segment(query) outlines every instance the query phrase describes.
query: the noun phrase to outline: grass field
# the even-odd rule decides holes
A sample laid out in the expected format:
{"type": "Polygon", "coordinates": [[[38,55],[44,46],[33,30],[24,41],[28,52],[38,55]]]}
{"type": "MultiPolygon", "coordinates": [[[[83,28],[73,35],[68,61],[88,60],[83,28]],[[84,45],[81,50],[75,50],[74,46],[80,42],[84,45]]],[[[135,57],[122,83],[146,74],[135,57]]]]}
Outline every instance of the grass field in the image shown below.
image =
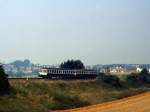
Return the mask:
{"type": "Polygon", "coordinates": [[[12,86],[12,88],[9,94],[2,96],[0,96],[0,112],[46,112],[52,110],[68,109],[73,108],[91,105],[93,104],[97,104],[114,100],[119,99],[137,94],[147,91],[149,91],[145,88],[131,87],[125,88],[127,87],[116,87],[109,85],[111,84],[102,83],[102,82],[98,80],[88,81],[62,81],[36,80],[29,81],[23,80],[11,80],[10,82],[12,86]]]}

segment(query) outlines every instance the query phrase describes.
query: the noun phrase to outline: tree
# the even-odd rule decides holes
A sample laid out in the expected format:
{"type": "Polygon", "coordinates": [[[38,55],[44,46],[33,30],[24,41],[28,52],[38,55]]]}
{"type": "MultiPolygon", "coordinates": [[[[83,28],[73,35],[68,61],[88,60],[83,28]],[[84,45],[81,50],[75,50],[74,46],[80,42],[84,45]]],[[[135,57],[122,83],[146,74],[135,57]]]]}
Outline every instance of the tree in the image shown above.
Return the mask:
{"type": "Polygon", "coordinates": [[[23,61],[19,60],[13,61],[15,62],[9,63],[17,67],[24,66],[24,67],[32,65],[30,61],[31,60],[26,59],[23,61]]]}
{"type": "Polygon", "coordinates": [[[123,86],[119,78],[120,77],[118,77],[114,75],[102,73],[100,73],[98,78],[97,82],[101,84],[106,84],[113,87],[119,88],[123,86]]]}
{"type": "Polygon", "coordinates": [[[134,84],[137,85],[150,84],[150,76],[149,72],[145,67],[141,72],[136,74],[127,76],[127,81],[131,83],[133,86],[134,84]]]}
{"type": "Polygon", "coordinates": [[[140,81],[144,83],[150,83],[150,76],[149,72],[147,68],[145,68],[140,72],[139,77],[140,81]]]}
{"type": "Polygon", "coordinates": [[[83,63],[79,60],[68,60],[65,62],[61,63],[60,68],[65,69],[85,69],[85,67],[83,63]]]}
{"type": "Polygon", "coordinates": [[[30,66],[31,64],[30,60],[26,59],[25,59],[23,63],[24,63],[24,66],[30,66]]]}
{"type": "Polygon", "coordinates": [[[7,74],[5,74],[4,70],[1,64],[0,67],[0,93],[1,95],[4,94],[9,91],[10,87],[10,85],[8,81],[7,74]]]}
{"type": "Polygon", "coordinates": [[[149,75],[149,72],[147,68],[144,68],[140,73],[140,75],[149,75]]]}

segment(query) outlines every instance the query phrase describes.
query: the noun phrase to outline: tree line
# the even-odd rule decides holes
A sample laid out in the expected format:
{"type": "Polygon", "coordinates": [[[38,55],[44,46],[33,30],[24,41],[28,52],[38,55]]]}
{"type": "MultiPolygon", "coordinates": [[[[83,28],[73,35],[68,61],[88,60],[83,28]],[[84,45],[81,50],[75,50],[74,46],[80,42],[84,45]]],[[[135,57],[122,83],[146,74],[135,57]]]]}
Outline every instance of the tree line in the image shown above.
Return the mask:
{"type": "Polygon", "coordinates": [[[82,61],[78,60],[68,60],[60,64],[60,68],[63,69],[85,69],[85,67],[82,61]]]}
{"type": "Polygon", "coordinates": [[[10,85],[8,81],[8,77],[7,79],[8,76],[5,72],[3,67],[1,63],[0,66],[0,95],[2,95],[8,92],[10,88],[10,85]]]}

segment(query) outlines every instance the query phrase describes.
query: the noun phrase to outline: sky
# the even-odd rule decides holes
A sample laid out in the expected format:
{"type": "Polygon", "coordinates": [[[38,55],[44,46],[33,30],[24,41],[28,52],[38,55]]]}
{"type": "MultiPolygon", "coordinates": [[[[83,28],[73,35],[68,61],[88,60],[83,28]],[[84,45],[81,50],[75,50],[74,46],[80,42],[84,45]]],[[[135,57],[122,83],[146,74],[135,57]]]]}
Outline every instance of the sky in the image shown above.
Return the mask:
{"type": "Polygon", "coordinates": [[[31,59],[34,63],[47,64],[58,64],[68,59],[79,59],[83,61],[86,65],[93,64],[119,64],[123,63],[127,64],[132,63],[145,64],[150,63],[150,0],[0,0],[0,62],[7,63],[15,60],[22,59],[31,59]]]}

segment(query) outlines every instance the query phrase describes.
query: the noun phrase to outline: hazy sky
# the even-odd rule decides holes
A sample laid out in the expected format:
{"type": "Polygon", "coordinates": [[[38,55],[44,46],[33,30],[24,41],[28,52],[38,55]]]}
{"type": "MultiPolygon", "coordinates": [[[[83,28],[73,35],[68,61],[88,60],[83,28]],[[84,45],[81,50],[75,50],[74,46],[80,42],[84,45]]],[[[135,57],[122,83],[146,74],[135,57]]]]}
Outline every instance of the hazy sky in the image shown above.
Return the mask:
{"type": "Polygon", "coordinates": [[[60,63],[65,60],[70,59],[80,59],[86,64],[95,64],[102,63],[100,64],[117,63],[150,63],[150,0],[0,0],[0,61],[6,63],[18,59],[31,59],[34,63],[49,64],[56,64],[60,63]]]}

